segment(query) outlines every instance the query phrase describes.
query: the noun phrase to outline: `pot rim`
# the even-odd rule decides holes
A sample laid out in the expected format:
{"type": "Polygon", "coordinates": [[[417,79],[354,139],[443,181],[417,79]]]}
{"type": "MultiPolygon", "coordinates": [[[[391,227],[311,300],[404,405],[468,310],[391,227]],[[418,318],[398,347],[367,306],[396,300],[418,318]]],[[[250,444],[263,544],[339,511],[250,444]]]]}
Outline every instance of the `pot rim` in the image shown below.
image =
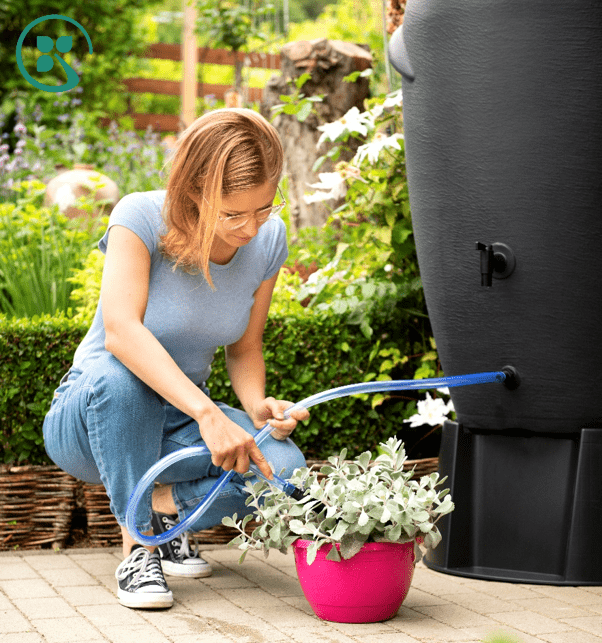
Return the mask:
{"type": "MultiPolygon", "coordinates": [[[[404,542],[392,542],[388,541],[374,542],[368,542],[363,544],[363,550],[371,551],[392,548],[414,546],[415,539],[412,540],[404,542]]],[[[291,544],[293,545],[291,546],[302,549],[307,549],[316,541],[299,538],[291,544]]],[[[324,543],[321,548],[327,546],[331,545],[331,543],[324,543]]],[[[340,543],[335,543],[337,549],[340,549],[340,543]]]]}

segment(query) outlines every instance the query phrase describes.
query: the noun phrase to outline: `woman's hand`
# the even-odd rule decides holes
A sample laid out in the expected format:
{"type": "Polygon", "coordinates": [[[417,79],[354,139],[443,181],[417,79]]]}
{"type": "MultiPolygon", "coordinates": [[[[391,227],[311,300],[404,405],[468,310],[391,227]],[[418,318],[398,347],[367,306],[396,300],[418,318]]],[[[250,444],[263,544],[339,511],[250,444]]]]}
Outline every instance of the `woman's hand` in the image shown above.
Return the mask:
{"type": "Polygon", "coordinates": [[[198,419],[201,435],[212,456],[212,463],[226,471],[234,470],[242,475],[249,470],[250,460],[252,460],[267,478],[272,479],[273,475],[269,465],[252,436],[230,419],[219,409],[215,408],[198,419]]]}
{"type": "Polygon", "coordinates": [[[309,419],[309,410],[302,408],[296,409],[291,414],[290,418],[284,420],[284,411],[292,406],[294,403],[283,400],[277,400],[272,397],[267,397],[249,414],[256,428],[262,428],[268,420],[275,430],[270,435],[279,440],[285,440],[292,432],[295,428],[298,421],[309,419]]]}

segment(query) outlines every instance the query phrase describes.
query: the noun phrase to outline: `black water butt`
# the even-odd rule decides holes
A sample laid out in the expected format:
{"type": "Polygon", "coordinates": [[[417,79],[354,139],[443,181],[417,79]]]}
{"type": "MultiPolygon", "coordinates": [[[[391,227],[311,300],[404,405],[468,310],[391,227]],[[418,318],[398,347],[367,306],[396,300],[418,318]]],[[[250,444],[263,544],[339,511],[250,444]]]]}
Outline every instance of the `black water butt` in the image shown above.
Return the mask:
{"type": "Polygon", "coordinates": [[[595,0],[407,0],[404,24],[392,36],[388,51],[393,65],[402,76],[404,126],[409,193],[419,264],[429,314],[445,376],[514,367],[520,379],[519,387],[491,384],[451,389],[458,421],[444,423],[439,469],[447,478],[457,509],[440,523],[444,541],[426,559],[427,566],[443,572],[486,579],[570,585],[602,584],[602,285],[602,2],[595,0]]]}

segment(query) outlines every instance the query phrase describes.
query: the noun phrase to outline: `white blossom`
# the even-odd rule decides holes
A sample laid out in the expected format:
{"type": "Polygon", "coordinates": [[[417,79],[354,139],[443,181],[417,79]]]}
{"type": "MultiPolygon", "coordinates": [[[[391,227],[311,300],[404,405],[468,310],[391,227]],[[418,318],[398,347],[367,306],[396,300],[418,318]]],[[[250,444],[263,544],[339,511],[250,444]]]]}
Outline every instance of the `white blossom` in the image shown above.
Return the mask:
{"type": "Polygon", "coordinates": [[[319,173],[320,182],[308,185],[317,190],[314,194],[304,195],[304,201],[309,204],[315,202],[342,198],[345,194],[347,189],[344,177],[338,172],[332,172],[328,173],[319,173]]]}
{"type": "Polygon", "coordinates": [[[63,212],[75,203],[77,199],[76,195],[73,192],[70,185],[64,184],[57,189],[54,197],[54,201],[58,206],[60,211],[63,212]]]}
{"type": "Polygon", "coordinates": [[[322,134],[317,144],[318,149],[326,139],[332,142],[337,141],[339,137],[346,133],[358,133],[364,136],[368,135],[368,128],[373,126],[369,113],[364,112],[360,113],[359,109],[354,106],[341,118],[331,123],[327,123],[318,127],[322,134]]]}
{"type": "Polygon", "coordinates": [[[388,94],[383,104],[383,108],[387,108],[397,106],[401,106],[402,102],[402,90],[401,88],[395,92],[388,94]]]}
{"type": "Polygon", "coordinates": [[[381,151],[386,148],[393,148],[399,150],[401,149],[398,140],[403,139],[403,135],[396,133],[390,136],[388,136],[381,132],[377,132],[372,141],[363,145],[358,148],[354,161],[358,166],[366,157],[370,163],[373,164],[377,161],[381,151]]]}
{"type": "Polygon", "coordinates": [[[443,423],[447,419],[447,414],[454,410],[452,402],[446,403],[440,398],[433,399],[427,391],[425,400],[418,401],[417,405],[418,409],[418,413],[409,418],[410,423],[410,427],[422,426],[424,424],[428,424],[432,426],[436,426],[443,423]]]}

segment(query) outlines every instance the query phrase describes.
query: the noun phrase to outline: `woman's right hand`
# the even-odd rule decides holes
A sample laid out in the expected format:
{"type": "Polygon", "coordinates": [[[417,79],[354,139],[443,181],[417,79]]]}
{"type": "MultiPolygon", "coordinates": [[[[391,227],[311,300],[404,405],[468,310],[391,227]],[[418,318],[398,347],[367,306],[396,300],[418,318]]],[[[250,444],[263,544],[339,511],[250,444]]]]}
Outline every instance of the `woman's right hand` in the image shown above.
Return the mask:
{"type": "Polygon", "coordinates": [[[212,456],[212,463],[227,471],[233,470],[241,474],[247,473],[251,459],[268,479],[272,479],[273,475],[270,466],[252,436],[215,407],[203,415],[198,421],[201,435],[212,456]]]}

